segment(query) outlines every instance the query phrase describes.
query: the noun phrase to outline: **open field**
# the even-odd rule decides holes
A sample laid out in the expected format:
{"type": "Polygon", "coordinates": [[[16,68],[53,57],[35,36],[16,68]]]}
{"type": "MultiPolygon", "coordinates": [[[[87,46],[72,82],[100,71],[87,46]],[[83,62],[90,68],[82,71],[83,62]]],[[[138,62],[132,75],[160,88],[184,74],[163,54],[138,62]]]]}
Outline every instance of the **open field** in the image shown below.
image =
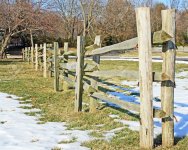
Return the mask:
{"type": "MultiPolygon", "coordinates": [[[[84,95],[84,112],[80,113],[74,113],[74,91],[70,90],[65,92],[59,92],[55,93],[53,90],[53,78],[46,79],[42,77],[42,72],[35,72],[31,65],[27,63],[19,61],[4,60],[0,62],[0,91],[12,94],[23,97],[24,98],[20,99],[24,104],[24,100],[31,99],[31,103],[34,107],[42,110],[42,114],[41,123],[50,121],[59,122],[68,122],[69,129],[92,130],[91,136],[96,137],[96,140],[90,142],[82,143],[85,145],[93,149],[104,149],[108,150],[121,149],[139,149],[139,136],[138,132],[129,130],[127,126],[115,121],[112,117],[109,117],[109,115],[118,115],[121,119],[130,120],[138,120],[138,116],[133,115],[129,112],[118,108],[114,109],[110,107],[107,107],[103,104],[98,104],[100,110],[95,113],[88,113],[88,105],[89,101],[87,95],[84,95]],[[115,129],[119,129],[113,132],[116,136],[112,137],[111,141],[107,141],[104,134],[115,129]]],[[[101,61],[100,69],[103,70],[109,69],[124,70],[138,70],[138,62],[120,61],[101,61]]],[[[181,139],[176,139],[177,145],[173,149],[177,149],[186,150],[188,141],[188,137],[181,139]]],[[[183,70],[187,70],[188,66],[185,64],[176,64],[176,71],[178,72],[183,70]]],[[[153,63],[154,71],[161,72],[161,63],[153,63]]],[[[113,78],[109,79],[109,81],[113,83],[120,83],[124,78],[113,78]]],[[[158,140],[156,144],[161,143],[158,140]]],[[[161,147],[157,147],[156,149],[161,149],[161,147]]],[[[35,115],[34,113],[29,115],[35,115]]]]}
{"type": "MultiPolygon", "coordinates": [[[[128,57],[138,57],[138,51],[134,51],[136,50],[132,51],[127,51],[123,54],[121,54],[121,56],[128,57]]],[[[176,54],[177,57],[188,57],[188,52],[177,51],[176,54]]],[[[152,54],[153,57],[161,57],[162,55],[162,53],[161,52],[157,52],[153,51],[152,54]]]]}

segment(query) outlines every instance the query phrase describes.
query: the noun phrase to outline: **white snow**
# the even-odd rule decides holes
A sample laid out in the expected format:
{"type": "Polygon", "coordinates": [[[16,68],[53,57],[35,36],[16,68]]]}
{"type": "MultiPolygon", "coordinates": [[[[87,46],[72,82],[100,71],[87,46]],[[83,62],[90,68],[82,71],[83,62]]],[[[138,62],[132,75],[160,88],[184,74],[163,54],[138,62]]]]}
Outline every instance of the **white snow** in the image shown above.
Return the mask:
{"type": "Polygon", "coordinates": [[[105,140],[109,141],[112,140],[113,137],[116,136],[116,132],[118,132],[124,129],[126,127],[118,127],[120,128],[116,128],[109,131],[105,131],[107,132],[103,135],[105,136],[105,140]]]}
{"type": "MultiPolygon", "coordinates": [[[[122,60],[127,61],[133,61],[137,62],[140,60],[137,58],[129,58],[125,57],[121,57],[119,58],[106,58],[103,60],[118,60],[122,61],[120,60],[124,61],[122,60]]],[[[176,63],[179,64],[188,64],[188,61],[180,60],[176,60],[176,63]]],[[[152,62],[161,62],[164,60],[158,59],[152,59],[152,62]]]]}
{"type": "MultiPolygon", "coordinates": [[[[175,120],[174,118],[175,125],[174,130],[175,128],[175,133],[174,131],[175,136],[179,137],[188,136],[188,89],[188,72],[184,72],[186,71],[179,73],[176,76],[176,81],[175,79],[176,85],[174,99],[174,114],[176,118],[175,120]],[[177,123],[176,121],[177,118],[177,123]]],[[[135,103],[140,103],[138,96],[134,95],[127,95],[124,93],[113,92],[109,92],[110,95],[115,96],[122,100],[135,103]]],[[[115,121],[117,121],[129,126],[130,129],[133,130],[139,130],[140,123],[137,121],[130,121],[118,119],[115,119],[115,121]]],[[[139,88],[137,86],[137,82],[135,81],[123,81],[122,84],[132,86],[133,88],[128,90],[131,94],[131,92],[135,93],[139,92],[139,88]]],[[[161,133],[161,119],[154,118],[154,131],[155,137],[161,133]]],[[[154,83],[153,86],[153,97],[160,97],[160,92],[161,90],[160,83],[154,83]]],[[[153,106],[157,108],[161,108],[161,103],[160,101],[156,101],[154,100],[153,102],[153,106]]]]}
{"type": "Polygon", "coordinates": [[[35,109],[24,109],[19,106],[33,106],[31,105],[19,104],[16,96],[12,95],[5,94],[0,92],[0,149],[3,150],[50,150],[54,148],[61,148],[64,150],[87,150],[88,148],[81,146],[81,143],[92,139],[89,135],[89,131],[71,130],[67,130],[66,123],[60,123],[50,122],[43,124],[37,124],[39,121],[37,117],[31,116],[24,114],[26,112],[38,112],[41,110],[35,109]],[[64,144],[57,144],[62,142],[64,144]],[[69,142],[72,140],[72,143],[69,142]]]}

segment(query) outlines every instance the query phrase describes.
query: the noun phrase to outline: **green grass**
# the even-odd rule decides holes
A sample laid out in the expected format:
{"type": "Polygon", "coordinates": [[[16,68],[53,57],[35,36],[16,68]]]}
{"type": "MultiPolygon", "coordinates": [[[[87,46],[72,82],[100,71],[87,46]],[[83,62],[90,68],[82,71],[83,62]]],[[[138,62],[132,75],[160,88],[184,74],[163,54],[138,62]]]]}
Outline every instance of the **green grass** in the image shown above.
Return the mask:
{"type": "Polygon", "coordinates": [[[77,138],[76,137],[72,137],[72,139],[63,141],[61,141],[57,144],[64,144],[73,143],[77,141],[77,138]]]}
{"type": "Polygon", "coordinates": [[[90,133],[90,136],[98,138],[103,138],[105,136],[103,135],[104,133],[100,131],[94,131],[90,133]]]}
{"type": "Polygon", "coordinates": [[[85,142],[83,145],[93,149],[96,150],[128,150],[132,149],[134,150],[139,149],[138,144],[139,146],[139,137],[138,132],[131,131],[126,128],[116,133],[116,136],[110,141],[100,140],[102,139],[97,140],[97,139],[90,142],[85,142]]]}
{"type": "MultiPolygon", "coordinates": [[[[130,57],[138,57],[138,51],[134,51],[136,50],[132,51],[127,51],[124,53],[119,56],[130,57]]],[[[182,52],[176,51],[176,56],[179,57],[188,57],[188,52],[182,52]]],[[[152,55],[153,57],[157,56],[158,58],[160,56],[161,58],[162,54],[161,52],[153,52],[152,55]]]]}
{"type": "MultiPolygon", "coordinates": [[[[102,137],[105,131],[109,131],[116,128],[125,126],[120,123],[114,121],[114,119],[109,117],[109,114],[116,114],[120,116],[120,118],[128,120],[138,120],[138,116],[133,114],[125,110],[106,107],[94,113],[84,112],[78,113],[74,113],[74,90],[70,90],[61,92],[54,92],[53,87],[53,78],[48,78],[46,79],[42,77],[42,72],[39,71],[37,72],[33,69],[31,64],[17,60],[7,60],[5,61],[0,61],[0,91],[7,93],[14,94],[23,98],[19,98],[21,103],[30,103],[34,106],[32,107],[41,109],[42,116],[39,123],[44,123],[48,121],[63,122],[68,122],[68,129],[73,129],[90,130],[94,131],[90,134],[94,137],[102,137]],[[15,68],[21,68],[18,72],[15,68]],[[32,100],[30,102],[26,100],[32,100]]],[[[139,136],[138,132],[132,131],[127,128],[126,127],[123,131],[117,132],[115,137],[111,141],[107,141],[100,139],[83,143],[83,145],[87,146],[93,149],[100,150],[104,149],[108,150],[131,149],[139,149],[139,136]]],[[[138,70],[138,62],[120,61],[101,61],[100,69],[105,70],[109,69],[132,70],[138,70]]],[[[184,138],[179,141],[176,146],[171,149],[187,149],[188,138],[184,138]]],[[[177,72],[181,70],[187,70],[187,65],[181,64],[176,65],[177,72]]],[[[161,63],[153,63],[154,70],[160,72],[161,70],[161,63]]],[[[85,103],[89,103],[89,99],[86,93],[83,100],[85,103]]],[[[110,80],[112,82],[121,81],[121,78],[115,78],[110,80]]],[[[85,111],[89,109],[86,104],[84,107],[85,111]]],[[[34,113],[26,113],[29,115],[35,115],[38,113],[34,113]]],[[[157,147],[156,149],[161,149],[161,147],[157,147]]]]}

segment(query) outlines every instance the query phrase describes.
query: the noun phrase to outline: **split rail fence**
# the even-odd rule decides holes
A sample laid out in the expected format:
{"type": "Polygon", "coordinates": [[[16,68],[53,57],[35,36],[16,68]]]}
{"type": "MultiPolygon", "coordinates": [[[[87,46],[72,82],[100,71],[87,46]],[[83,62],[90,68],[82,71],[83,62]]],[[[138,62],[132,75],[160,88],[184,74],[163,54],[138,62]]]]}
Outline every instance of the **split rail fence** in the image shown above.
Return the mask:
{"type": "Polygon", "coordinates": [[[38,46],[36,43],[35,48],[25,48],[23,52],[23,59],[32,63],[36,70],[43,70],[43,75],[46,79],[47,76],[54,77],[54,91],[60,91],[60,86],[63,81],[63,90],[75,89],[75,112],[82,111],[82,101],[83,93],[86,92],[90,98],[90,112],[96,111],[96,99],[112,103],[117,105],[124,109],[135,111],[140,113],[140,147],[149,149],[153,148],[154,142],[154,127],[153,118],[162,118],[162,142],[163,146],[168,147],[172,146],[174,143],[174,121],[173,123],[174,115],[174,98],[175,76],[175,53],[176,49],[175,42],[175,9],[162,10],[162,30],[154,33],[153,38],[151,36],[150,13],[150,9],[145,7],[136,9],[137,31],[138,37],[110,46],[101,47],[101,43],[100,36],[96,36],[94,44],[84,48],[85,42],[82,36],[77,36],[77,53],[68,50],[68,43],[64,43],[64,50],[60,52],[57,41],[52,44],[54,45],[45,44],[38,46]],[[113,51],[119,51],[130,50],[138,46],[139,58],[139,72],[136,73],[125,70],[126,71],[121,71],[113,70],[101,71],[99,70],[100,62],[100,56],[113,51]],[[104,91],[113,90],[108,83],[103,82],[101,78],[109,75],[112,77],[121,76],[135,78],[139,79],[140,93],[140,105],[133,103],[120,100],[114,97],[110,98],[104,91]],[[158,79],[157,74],[152,72],[152,43],[163,43],[162,56],[163,54],[162,71],[160,79],[158,79]],[[161,82],[161,109],[153,108],[153,91],[152,85],[156,80],[161,82]],[[92,63],[88,63],[85,61],[88,57],[92,59],[92,63]]]}

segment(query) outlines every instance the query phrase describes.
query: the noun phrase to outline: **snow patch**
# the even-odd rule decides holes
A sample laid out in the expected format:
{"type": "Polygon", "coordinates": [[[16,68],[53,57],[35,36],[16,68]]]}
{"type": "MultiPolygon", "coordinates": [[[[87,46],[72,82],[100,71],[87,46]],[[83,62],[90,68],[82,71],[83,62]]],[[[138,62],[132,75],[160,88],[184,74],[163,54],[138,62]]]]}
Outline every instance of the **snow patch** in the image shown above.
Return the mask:
{"type": "MultiPolygon", "coordinates": [[[[188,136],[188,93],[188,80],[187,75],[188,77],[188,72],[181,72],[176,75],[176,81],[175,79],[176,85],[174,99],[174,114],[176,119],[174,119],[175,124],[174,129],[175,130],[174,133],[176,137],[181,137],[188,136]],[[181,77],[183,78],[178,78],[181,77]]],[[[138,96],[136,95],[128,95],[124,93],[114,92],[109,92],[110,95],[118,97],[121,100],[136,103],[140,103],[140,100],[138,96]]],[[[115,121],[117,121],[129,126],[130,129],[139,131],[139,129],[140,123],[137,121],[130,121],[118,119],[115,119],[115,121]]],[[[133,87],[130,89],[129,90],[130,93],[139,92],[139,88],[137,86],[137,82],[135,81],[124,81],[123,80],[122,85],[128,85],[133,87]]],[[[161,119],[154,118],[154,133],[155,137],[160,134],[161,134],[161,119]]],[[[160,97],[161,87],[160,83],[153,83],[153,98],[160,97]]],[[[156,108],[161,108],[161,102],[159,101],[154,100],[153,102],[153,106],[156,108]]]]}
{"type": "Polygon", "coordinates": [[[50,150],[56,147],[61,148],[65,150],[71,150],[75,149],[80,150],[88,150],[88,148],[81,146],[81,143],[86,141],[93,140],[89,135],[90,131],[71,130],[67,130],[66,123],[48,122],[44,124],[38,124],[39,120],[36,116],[29,116],[23,113],[28,112],[40,112],[40,109],[24,109],[19,107],[23,106],[32,107],[32,104],[20,104],[17,97],[13,95],[9,95],[4,93],[0,93],[0,140],[0,149],[5,150],[13,150],[11,149],[18,150],[50,150]],[[71,143],[61,143],[61,141],[67,141],[74,138],[76,140],[71,143]]]}

